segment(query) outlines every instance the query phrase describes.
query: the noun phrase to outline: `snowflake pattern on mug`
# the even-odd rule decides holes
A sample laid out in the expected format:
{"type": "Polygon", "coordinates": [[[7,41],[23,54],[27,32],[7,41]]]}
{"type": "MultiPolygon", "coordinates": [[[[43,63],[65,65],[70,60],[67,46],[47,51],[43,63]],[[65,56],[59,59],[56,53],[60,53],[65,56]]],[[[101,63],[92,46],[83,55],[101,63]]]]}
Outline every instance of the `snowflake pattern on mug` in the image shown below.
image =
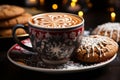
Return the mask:
{"type": "Polygon", "coordinates": [[[30,36],[32,40],[30,40],[34,43],[32,44],[34,48],[38,53],[39,51],[39,55],[43,58],[49,60],[55,60],[68,59],[68,57],[70,57],[76,46],[75,45],[75,44],[79,45],[77,43],[78,39],[80,39],[82,33],[81,33],[83,29],[83,27],[81,27],[81,28],[70,31],[64,32],[66,31],[60,31],[56,32],[48,31],[46,29],[46,33],[44,30],[44,33],[41,29],[41,32],[39,29],[39,31],[36,29],[31,28],[30,32],[31,34],[31,36],[30,36]]]}

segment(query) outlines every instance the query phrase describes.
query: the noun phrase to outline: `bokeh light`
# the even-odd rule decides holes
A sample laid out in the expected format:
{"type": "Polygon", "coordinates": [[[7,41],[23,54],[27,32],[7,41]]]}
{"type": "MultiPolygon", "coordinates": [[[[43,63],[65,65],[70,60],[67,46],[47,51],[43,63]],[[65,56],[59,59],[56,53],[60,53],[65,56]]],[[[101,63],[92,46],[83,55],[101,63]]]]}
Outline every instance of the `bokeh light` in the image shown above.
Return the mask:
{"type": "Polygon", "coordinates": [[[83,17],[84,14],[83,11],[79,11],[78,14],[78,16],[83,17]]]}
{"type": "Polygon", "coordinates": [[[57,4],[53,4],[52,6],[52,10],[53,8],[54,10],[58,9],[58,5],[57,4]]]}

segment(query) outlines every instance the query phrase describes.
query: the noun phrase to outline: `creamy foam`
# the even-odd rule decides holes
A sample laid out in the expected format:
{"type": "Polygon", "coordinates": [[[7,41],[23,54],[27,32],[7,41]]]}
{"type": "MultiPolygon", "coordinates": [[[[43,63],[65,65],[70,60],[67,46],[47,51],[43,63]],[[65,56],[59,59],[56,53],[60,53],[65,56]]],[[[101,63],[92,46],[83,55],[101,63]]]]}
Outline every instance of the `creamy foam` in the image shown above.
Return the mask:
{"type": "Polygon", "coordinates": [[[63,28],[70,27],[80,24],[82,21],[82,19],[73,15],[61,13],[47,13],[49,14],[44,14],[33,17],[31,21],[33,24],[41,27],[52,28],[63,28]]]}

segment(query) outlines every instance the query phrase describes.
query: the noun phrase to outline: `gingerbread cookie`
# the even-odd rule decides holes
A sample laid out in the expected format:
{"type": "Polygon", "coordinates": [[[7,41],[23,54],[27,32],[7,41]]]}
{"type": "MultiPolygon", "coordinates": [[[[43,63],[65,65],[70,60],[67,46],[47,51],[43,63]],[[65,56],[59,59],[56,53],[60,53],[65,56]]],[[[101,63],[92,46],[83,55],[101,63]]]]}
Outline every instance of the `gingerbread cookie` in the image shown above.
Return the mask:
{"type": "Polygon", "coordinates": [[[117,42],[120,42],[120,23],[114,22],[115,23],[109,22],[107,23],[106,23],[99,25],[93,30],[92,34],[96,34],[94,35],[98,34],[97,35],[107,36],[111,38],[117,42]]]}
{"type": "Polygon", "coordinates": [[[24,24],[28,22],[28,20],[32,15],[28,13],[24,13],[21,15],[7,20],[4,20],[0,21],[0,27],[3,28],[9,28],[15,26],[17,24],[24,24]]]}
{"type": "Polygon", "coordinates": [[[82,38],[81,43],[79,48],[77,49],[76,54],[77,59],[83,62],[92,63],[102,62],[107,60],[111,58],[117,53],[118,49],[118,45],[114,40],[110,38],[105,36],[95,35],[90,35],[92,36],[84,37],[82,38]]]}
{"type": "Polygon", "coordinates": [[[13,5],[1,5],[0,8],[0,20],[3,19],[1,20],[11,18],[17,16],[22,15],[20,14],[24,13],[25,10],[21,7],[13,5]]]}
{"type": "MultiPolygon", "coordinates": [[[[1,29],[0,32],[0,37],[11,37],[12,35],[12,29],[1,29]]],[[[21,35],[26,34],[26,33],[23,29],[19,29],[16,31],[16,35],[21,35]]]]}

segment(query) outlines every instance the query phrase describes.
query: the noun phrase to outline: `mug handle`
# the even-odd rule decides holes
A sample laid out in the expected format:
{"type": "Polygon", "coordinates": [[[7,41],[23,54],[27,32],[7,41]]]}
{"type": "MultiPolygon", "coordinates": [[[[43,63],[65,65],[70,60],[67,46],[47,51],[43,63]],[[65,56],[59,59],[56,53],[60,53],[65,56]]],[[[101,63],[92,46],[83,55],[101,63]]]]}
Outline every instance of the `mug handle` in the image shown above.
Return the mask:
{"type": "Polygon", "coordinates": [[[17,44],[21,46],[23,48],[29,51],[35,52],[34,51],[32,47],[29,47],[23,44],[18,38],[16,34],[16,30],[20,28],[23,28],[21,29],[25,30],[26,33],[28,33],[28,27],[25,27],[25,26],[21,24],[17,24],[17,25],[13,27],[12,35],[14,40],[15,40],[17,44]]]}

